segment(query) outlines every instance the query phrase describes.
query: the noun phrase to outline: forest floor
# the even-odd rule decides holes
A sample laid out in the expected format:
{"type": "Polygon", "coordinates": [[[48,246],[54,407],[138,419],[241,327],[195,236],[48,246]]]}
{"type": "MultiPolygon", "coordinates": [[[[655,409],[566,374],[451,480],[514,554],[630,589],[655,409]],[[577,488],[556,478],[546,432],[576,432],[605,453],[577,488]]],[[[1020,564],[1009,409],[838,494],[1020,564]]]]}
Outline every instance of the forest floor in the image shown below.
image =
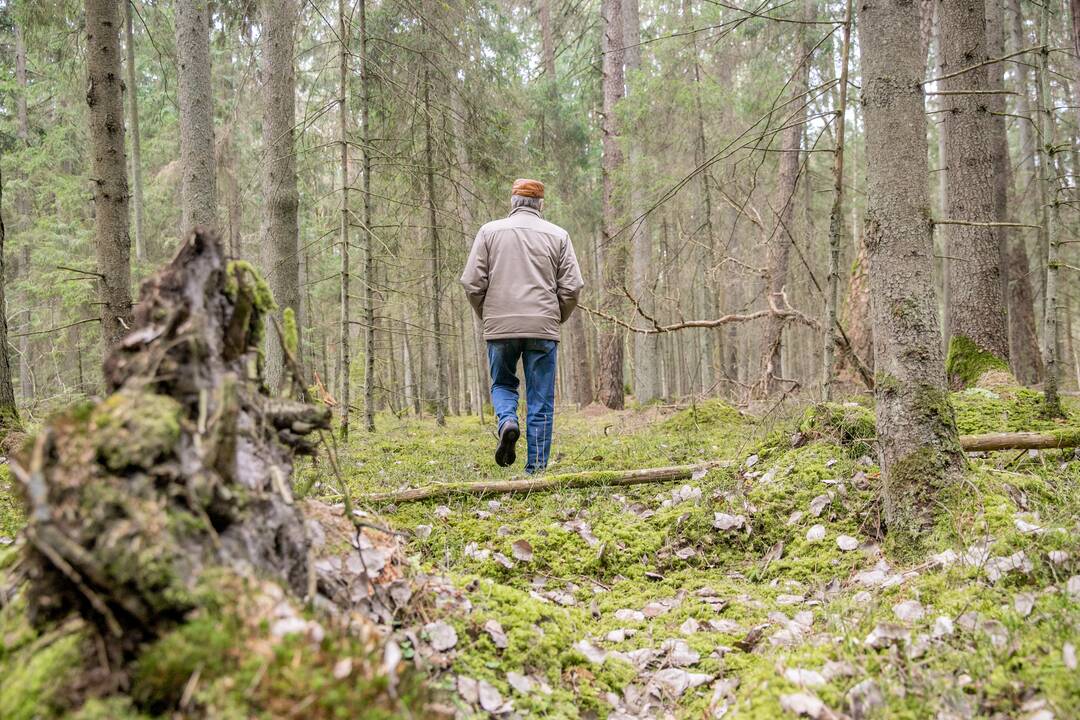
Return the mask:
{"type": "MultiPolygon", "coordinates": [[[[408,537],[407,551],[413,570],[450,579],[465,599],[449,610],[430,612],[426,625],[403,641],[404,658],[418,661],[433,701],[458,717],[667,718],[879,717],[884,718],[1070,718],[1080,706],[1080,462],[1072,451],[1004,452],[971,458],[971,469],[943,501],[943,521],[926,537],[925,551],[911,557],[882,540],[871,412],[856,403],[754,418],[713,400],[691,409],[612,412],[591,408],[558,416],[551,474],[583,470],[618,470],[722,460],[727,462],[684,482],[437,500],[379,507],[363,502],[366,494],[452,482],[513,478],[521,472],[494,466],[492,430],[476,418],[451,418],[443,430],[429,420],[380,417],[378,434],[357,432],[338,450],[339,464],[359,508],[408,537]]],[[[1040,397],[1029,390],[1002,388],[954,394],[961,433],[1058,428],[1039,416],[1040,397]]],[[[325,460],[298,468],[297,492],[337,502],[335,480],[325,460]]],[[[5,543],[21,522],[9,498],[0,492],[0,540],[5,543]]]]}

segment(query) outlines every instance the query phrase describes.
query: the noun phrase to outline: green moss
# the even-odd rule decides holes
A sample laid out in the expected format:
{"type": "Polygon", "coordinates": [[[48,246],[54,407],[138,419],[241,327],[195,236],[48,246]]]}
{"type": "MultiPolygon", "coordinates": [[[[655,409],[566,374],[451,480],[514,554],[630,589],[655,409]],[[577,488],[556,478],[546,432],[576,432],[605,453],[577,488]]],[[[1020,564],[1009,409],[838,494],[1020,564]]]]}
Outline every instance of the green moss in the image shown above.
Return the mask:
{"type": "Polygon", "coordinates": [[[1009,372],[1008,362],[979,346],[969,338],[962,335],[954,335],[950,341],[948,353],[946,360],[946,372],[954,386],[963,387],[974,386],[986,372],[995,371],[1009,372]]]}
{"type": "MultiPolygon", "coordinates": [[[[32,720],[45,717],[59,717],[62,710],[62,691],[82,664],[86,631],[75,624],[54,629],[21,646],[0,652],[0,716],[6,720],[32,720]]],[[[28,623],[21,612],[15,622],[28,623]]],[[[10,639],[5,636],[5,645],[10,639]]]]}
{"type": "Polygon", "coordinates": [[[89,422],[96,433],[98,458],[109,470],[116,471],[131,467],[150,468],[162,458],[172,453],[179,438],[182,409],[178,402],[170,397],[142,391],[121,390],[103,401],[92,414],[89,422]]]}
{"type": "Polygon", "coordinates": [[[713,399],[692,406],[674,415],[662,424],[663,429],[677,432],[697,429],[703,426],[736,426],[744,422],[742,414],[736,409],[721,400],[713,399]]]}
{"type": "Polygon", "coordinates": [[[283,313],[284,343],[285,347],[293,356],[297,355],[299,344],[299,336],[296,317],[294,310],[290,307],[286,307],[283,313]]]}
{"type": "Polygon", "coordinates": [[[226,270],[225,291],[228,296],[235,301],[242,283],[247,287],[251,294],[255,308],[263,314],[276,310],[277,306],[270,287],[261,274],[250,262],[242,260],[230,260],[227,264],[226,270]]]}
{"type": "Polygon", "coordinates": [[[8,466],[5,464],[0,467],[0,536],[12,538],[25,522],[22,503],[18,496],[14,480],[11,476],[8,466]]]}
{"type": "Polygon", "coordinates": [[[876,438],[876,421],[872,410],[854,403],[833,403],[829,402],[812,406],[806,410],[799,424],[799,431],[817,438],[828,438],[838,444],[850,447],[850,451],[857,457],[871,453],[873,449],[872,443],[876,438]]]}
{"type": "MultiPolygon", "coordinates": [[[[995,432],[1044,431],[1062,429],[1060,424],[1045,417],[1043,393],[1017,386],[990,389],[980,388],[970,388],[952,395],[951,400],[955,410],[958,429],[961,434],[979,434],[995,432]]],[[[1066,421],[1073,421],[1072,414],[1066,413],[1066,421]]]]}

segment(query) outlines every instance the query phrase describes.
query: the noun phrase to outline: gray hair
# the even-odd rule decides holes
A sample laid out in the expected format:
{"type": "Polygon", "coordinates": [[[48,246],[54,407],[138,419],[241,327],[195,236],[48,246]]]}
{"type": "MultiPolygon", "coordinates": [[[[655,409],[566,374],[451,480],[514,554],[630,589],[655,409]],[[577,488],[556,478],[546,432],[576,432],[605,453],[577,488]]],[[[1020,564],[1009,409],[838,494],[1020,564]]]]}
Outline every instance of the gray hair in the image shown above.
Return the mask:
{"type": "Polygon", "coordinates": [[[542,198],[537,198],[518,195],[511,195],[511,210],[515,210],[522,207],[534,209],[538,212],[542,210],[543,202],[542,198]]]}

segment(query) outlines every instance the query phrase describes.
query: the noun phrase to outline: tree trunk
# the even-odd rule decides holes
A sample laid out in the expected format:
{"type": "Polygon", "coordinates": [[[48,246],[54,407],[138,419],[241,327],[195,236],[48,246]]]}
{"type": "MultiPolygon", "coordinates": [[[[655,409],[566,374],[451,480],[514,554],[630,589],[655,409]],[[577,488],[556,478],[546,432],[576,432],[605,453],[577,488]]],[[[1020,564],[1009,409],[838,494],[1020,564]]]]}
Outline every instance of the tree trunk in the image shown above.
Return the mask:
{"type": "Polygon", "coordinates": [[[364,384],[364,409],[365,429],[369,432],[375,432],[375,391],[376,325],[374,304],[375,270],[373,236],[371,229],[372,217],[370,133],[370,83],[367,22],[367,0],[359,0],[358,4],[361,99],[360,134],[362,174],[362,203],[363,271],[364,355],[365,361],[364,384]]]}
{"type": "MultiPolygon", "coordinates": [[[[5,230],[2,214],[0,214],[0,432],[4,432],[19,425],[19,420],[12,381],[5,296],[6,270],[4,258],[5,242],[5,230]]],[[[0,177],[0,208],[2,208],[2,177],[0,177]]]]}
{"type": "Polygon", "coordinates": [[[846,0],[845,15],[840,53],[840,73],[836,113],[833,176],[833,200],[829,222],[829,251],[823,348],[823,371],[822,394],[824,400],[830,400],[834,373],[834,348],[838,338],[836,328],[839,279],[839,260],[843,226],[844,154],[848,74],[852,17],[852,0],[846,0]]]}
{"type": "MultiPolygon", "coordinates": [[[[348,120],[348,35],[349,27],[346,22],[345,0],[338,0],[338,139],[340,146],[340,165],[341,187],[339,230],[340,254],[340,284],[339,365],[340,369],[338,394],[340,433],[343,438],[347,438],[349,431],[351,361],[350,346],[350,257],[349,234],[350,224],[349,187],[349,149],[347,136],[348,120]]],[[[365,0],[360,0],[362,18],[365,0]]],[[[361,20],[361,33],[363,30],[363,20],[361,20]]]]}
{"type": "MultiPolygon", "coordinates": [[[[994,154],[1001,149],[994,146],[994,119],[990,113],[995,103],[987,94],[990,90],[988,67],[982,66],[965,72],[961,70],[987,62],[987,31],[984,0],[939,0],[941,66],[948,77],[942,80],[945,140],[947,187],[947,219],[973,223],[991,223],[998,218],[996,190],[1000,189],[994,178],[994,154]]],[[[946,230],[950,296],[948,307],[949,351],[947,366],[950,383],[955,387],[975,382],[981,370],[1007,368],[1009,355],[1007,321],[1002,282],[1002,255],[997,228],[977,225],[947,225],[946,230]]]]}
{"type": "MultiPolygon", "coordinates": [[[[178,72],[178,91],[180,138],[180,161],[182,177],[182,208],[181,235],[185,238],[197,226],[217,228],[216,171],[214,139],[213,90],[209,49],[210,13],[207,0],[176,0],[175,24],[178,72]]],[[[274,158],[267,158],[265,162],[273,162],[274,158]]]]}
{"type": "MultiPolygon", "coordinates": [[[[654,311],[650,272],[654,265],[650,227],[644,215],[644,203],[641,190],[641,183],[633,182],[629,190],[631,220],[641,217],[631,228],[631,265],[630,292],[645,311],[651,315],[654,311]]],[[[658,342],[656,336],[636,334],[632,339],[634,358],[633,391],[638,404],[647,404],[659,398],[659,380],[657,366],[658,342]]],[[[635,76],[641,65],[639,0],[621,0],[623,23],[623,42],[626,79],[628,83],[636,83],[635,76]]],[[[639,165],[642,156],[636,138],[631,137],[628,143],[629,167],[632,176],[643,172],[639,165]]]]}
{"type": "MultiPolygon", "coordinates": [[[[1021,383],[1029,385],[1037,383],[1042,379],[1043,367],[1037,331],[1038,324],[1035,317],[1034,300],[1026,236],[1038,237],[1024,228],[1012,233],[1008,253],[1009,315],[1010,359],[1012,370],[1021,383]]],[[[1017,188],[1017,182],[1013,182],[1013,208],[1018,209],[1029,199],[1032,206],[1037,193],[1032,195],[1039,183],[1035,162],[1036,151],[1033,141],[1033,123],[1037,121],[1032,112],[1029,96],[1029,65],[1034,63],[1030,56],[1024,56],[1012,65],[1015,76],[1015,114],[1027,119],[1018,119],[1016,123],[1018,141],[1018,166],[1021,170],[1017,180],[1022,191],[1017,188]]],[[[1008,0],[1011,17],[1008,24],[1012,51],[1022,50],[1031,44],[1023,26],[1023,19],[1018,0],[1008,0]]],[[[1033,222],[1037,222],[1038,211],[1035,207],[1033,222]]]]}
{"type": "MultiPolygon", "coordinates": [[[[791,245],[794,241],[793,232],[795,198],[800,171],[801,147],[806,113],[805,106],[808,81],[809,61],[806,57],[806,34],[800,30],[794,53],[795,63],[790,95],[792,112],[782,120],[787,127],[782,132],[777,184],[772,204],[776,222],[768,249],[767,302],[778,302],[786,287],[791,245]]],[[[771,315],[766,321],[761,346],[761,390],[767,397],[779,389],[778,379],[784,377],[782,358],[783,329],[787,319],[771,315]]],[[[804,13],[808,19],[810,4],[806,3],[804,13]]]]}
{"type": "MultiPolygon", "coordinates": [[[[295,97],[294,33],[298,10],[295,0],[263,0],[261,7],[262,18],[263,98],[264,103],[262,181],[265,207],[260,228],[267,278],[280,312],[290,307],[299,319],[300,303],[300,269],[298,239],[298,200],[296,165],[294,151],[295,97]]],[[[280,342],[273,332],[268,332],[266,350],[266,385],[275,393],[281,389],[284,377],[284,358],[280,342]]]]}
{"type": "MultiPolygon", "coordinates": [[[[17,135],[22,149],[29,148],[28,87],[26,48],[21,25],[15,24],[14,28],[16,60],[16,82],[18,90],[16,97],[17,135]]],[[[17,299],[22,306],[22,316],[21,331],[18,343],[19,347],[19,367],[20,395],[24,403],[33,400],[34,390],[30,358],[30,339],[27,333],[31,330],[32,322],[31,309],[32,303],[25,289],[17,299]]],[[[29,194],[24,190],[16,193],[16,229],[20,230],[28,225],[32,211],[32,203],[29,194]]],[[[21,275],[27,285],[32,277],[30,243],[23,243],[21,261],[17,264],[15,273],[21,275]]]]}
{"type": "Polygon", "coordinates": [[[435,163],[432,115],[434,111],[430,96],[431,90],[430,70],[425,66],[423,73],[423,105],[425,140],[425,173],[431,259],[431,313],[433,344],[433,367],[435,374],[435,414],[437,426],[445,426],[446,407],[448,398],[446,373],[441,323],[441,293],[442,289],[441,254],[435,191],[435,163]]]}
{"type": "MultiPolygon", "coordinates": [[[[617,236],[621,215],[616,194],[616,177],[622,166],[622,154],[619,145],[619,127],[617,108],[624,94],[623,47],[624,42],[622,0],[601,0],[602,28],[603,113],[601,120],[602,144],[602,236],[600,248],[604,266],[601,309],[617,317],[624,307],[623,296],[627,259],[624,237],[617,236]]],[[[623,334],[618,327],[608,324],[599,336],[599,401],[609,408],[621,410],[624,406],[624,377],[623,334]]]]}
{"type": "Polygon", "coordinates": [[[1055,417],[1063,415],[1058,392],[1059,381],[1058,350],[1060,342],[1058,326],[1058,279],[1059,243],[1058,184],[1053,160],[1056,132],[1052,98],[1049,79],[1049,55],[1050,51],[1049,18],[1050,11],[1048,3],[1044,3],[1040,12],[1039,31],[1039,42],[1042,48],[1038,53],[1037,81],[1039,142],[1038,147],[1039,167],[1044,200],[1040,207],[1040,222],[1045,239],[1046,255],[1046,273],[1044,303],[1043,359],[1045,370],[1043,387],[1047,414],[1055,417]]]}
{"type": "Polygon", "coordinates": [[[130,239],[128,233],[128,191],[124,142],[123,93],[119,40],[120,24],[118,3],[113,0],[86,0],[87,66],[87,95],[92,160],[91,166],[94,206],[95,243],[100,299],[102,334],[106,347],[114,345],[131,328],[132,308],[130,261],[130,239]]]}
{"type": "Polygon", "coordinates": [[[135,235],[134,239],[135,255],[137,261],[146,261],[146,253],[144,225],[144,208],[141,160],[141,140],[139,124],[138,97],[138,87],[136,67],[136,56],[133,33],[133,21],[132,0],[122,0],[124,7],[127,93],[128,97],[128,115],[132,156],[130,160],[133,189],[132,198],[134,209],[135,235]]]}
{"type": "Polygon", "coordinates": [[[867,246],[875,343],[877,433],[883,479],[884,513],[888,530],[899,548],[913,549],[932,525],[939,492],[960,472],[964,462],[948,397],[932,276],[933,265],[929,202],[926,125],[922,84],[925,61],[919,57],[920,33],[918,6],[906,0],[886,0],[862,7],[860,30],[863,75],[862,94],[866,133],[867,187],[867,246]]]}

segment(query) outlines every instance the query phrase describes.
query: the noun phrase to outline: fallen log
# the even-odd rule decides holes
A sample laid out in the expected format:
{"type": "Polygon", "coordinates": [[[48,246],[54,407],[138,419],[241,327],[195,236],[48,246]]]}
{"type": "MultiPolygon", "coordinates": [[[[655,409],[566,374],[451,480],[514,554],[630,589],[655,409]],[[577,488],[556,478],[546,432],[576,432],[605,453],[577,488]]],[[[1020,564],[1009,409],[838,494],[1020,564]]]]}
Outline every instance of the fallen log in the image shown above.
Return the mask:
{"type": "Polygon", "coordinates": [[[395,492],[379,493],[366,496],[367,501],[378,504],[412,502],[462,495],[517,494],[535,492],[546,492],[564,489],[596,487],[608,487],[677,481],[692,478],[697,473],[704,473],[710,469],[729,465],[728,461],[711,461],[697,464],[622,471],[587,471],[520,480],[450,483],[395,492]]]}
{"type": "Polygon", "coordinates": [[[1080,446],[1080,432],[1074,431],[1050,431],[1048,432],[1010,432],[960,436],[961,447],[967,452],[1007,450],[1012,449],[1018,450],[1027,449],[1062,449],[1080,446]]]}
{"type": "MultiPolygon", "coordinates": [[[[371,494],[365,498],[369,503],[382,504],[413,502],[457,496],[512,494],[522,494],[580,488],[625,486],[679,481],[692,478],[696,474],[713,468],[730,466],[730,461],[710,461],[698,464],[618,471],[585,471],[532,479],[518,480],[450,483],[393,492],[371,494]]],[[[965,452],[976,452],[1015,449],[1060,449],[1080,446],[1080,432],[1053,431],[1049,432],[1015,432],[960,436],[960,444],[965,452]]]]}

